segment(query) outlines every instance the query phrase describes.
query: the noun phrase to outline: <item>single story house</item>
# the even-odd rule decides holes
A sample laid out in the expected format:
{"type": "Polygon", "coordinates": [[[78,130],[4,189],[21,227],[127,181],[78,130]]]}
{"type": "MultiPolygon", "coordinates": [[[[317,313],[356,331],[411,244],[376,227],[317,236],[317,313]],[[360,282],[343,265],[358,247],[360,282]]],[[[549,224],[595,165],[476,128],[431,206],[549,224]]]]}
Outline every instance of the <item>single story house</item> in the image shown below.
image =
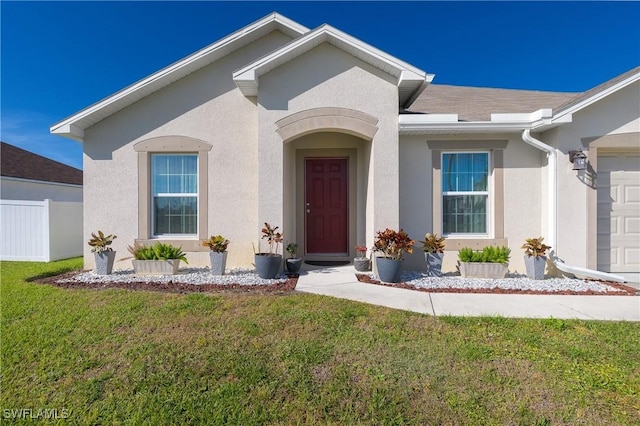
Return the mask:
{"type": "MultiPolygon", "coordinates": [[[[228,267],[251,266],[264,221],[281,228],[287,242],[297,242],[306,260],[351,260],[357,244],[371,247],[377,230],[404,228],[417,241],[430,231],[447,236],[444,270],[455,268],[457,250],[463,246],[507,245],[512,249],[511,272],[525,272],[520,247],[526,238],[542,236],[552,247],[563,272],[587,269],[624,274],[640,273],[640,66],[582,94],[431,85],[434,76],[326,24],[311,30],[275,12],[53,125],[50,132],[83,142],[85,182],[84,235],[99,229],[119,235],[113,246],[127,258],[126,246],[137,242],[169,241],[184,247],[191,265],[208,265],[207,249],[199,244],[211,234],[222,234],[230,239],[228,267]],[[584,153],[588,168],[576,171],[573,164],[584,153]]],[[[419,250],[407,257],[406,268],[422,269],[424,260],[419,250]]],[[[92,267],[94,261],[86,246],[85,267],[92,267]]]]}

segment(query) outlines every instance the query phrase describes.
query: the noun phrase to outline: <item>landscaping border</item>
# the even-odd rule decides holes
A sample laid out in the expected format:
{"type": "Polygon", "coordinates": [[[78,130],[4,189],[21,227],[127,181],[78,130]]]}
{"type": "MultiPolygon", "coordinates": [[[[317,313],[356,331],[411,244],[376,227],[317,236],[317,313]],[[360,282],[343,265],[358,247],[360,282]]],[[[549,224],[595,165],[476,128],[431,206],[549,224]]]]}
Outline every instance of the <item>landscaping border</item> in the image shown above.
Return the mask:
{"type": "Polygon", "coordinates": [[[172,293],[251,293],[277,294],[288,293],[294,291],[298,280],[298,275],[292,275],[287,277],[285,281],[280,281],[273,284],[241,284],[237,283],[227,284],[203,283],[205,284],[192,284],[172,281],[166,282],[150,282],[142,281],[120,282],[115,281],[103,282],[90,282],[74,281],[68,280],[83,271],[74,271],[58,275],[46,277],[36,277],[27,281],[69,289],[85,289],[100,290],[116,288],[120,289],[133,290],[154,291],[172,293]]]}
{"type": "Polygon", "coordinates": [[[406,282],[394,283],[387,283],[372,278],[366,274],[355,274],[358,281],[364,283],[405,289],[430,293],[464,293],[487,294],[512,294],[535,295],[596,295],[619,296],[636,296],[640,295],[640,291],[632,287],[615,282],[595,280],[601,283],[622,291],[599,292],[590,290],[580,292],[571,290],[557,291],[546,291],[524,290],[493,288],[474,289],[472,288],[424,288],[414,286],[406,282]]]}

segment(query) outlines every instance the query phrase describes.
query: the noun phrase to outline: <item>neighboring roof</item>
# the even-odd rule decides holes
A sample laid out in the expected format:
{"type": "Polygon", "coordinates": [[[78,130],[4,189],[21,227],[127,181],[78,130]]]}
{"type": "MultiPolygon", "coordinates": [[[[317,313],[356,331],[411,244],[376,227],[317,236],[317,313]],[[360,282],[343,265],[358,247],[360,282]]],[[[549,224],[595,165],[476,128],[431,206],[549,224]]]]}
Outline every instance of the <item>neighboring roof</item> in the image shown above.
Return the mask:
{"type": "Polygon", "coordinates": [[[58,134],[82,142],[84,135],[84,130],[141,99],[198,70],[210,64],[232,52],[247,45],[272,31],[277,30],[294,38],[309,31],[307,28],[277,13],[272,13],[267,16],[206,47],[195,53],[133,84],[110,96],[53,125],[50,129],[51,133],[58,134]]]}
{"type": "Polygon", "coordinates": [[[62,183],[76,185],[83,185],[83,171],[75,168],[6,143],[0,141],[0,175],[4,177],[10,177],[31,180],[62,183]]]}
{"type": "Polygon", "coordinates": [[[405,113],[442,114],[458,114],[459,121],[491,121],[491,113],[528,113],[545,108],[553,108],[566,102],[576,97],[576,93],[554,92],[508,89],[486,88],[430,84],[415,101],[405,113]]]}
{"type": "Polygon", "coordinates": [[[575,112],[590,105],[599,100],[637,81],[640,81],[640,65],[603,83],[589,90],[584,92],[553,109],[554,116],[558,116],[575,112]]]}
{"type": "Polygon", "coordinates": [[[401,107],[410,105],[431,81],[434,76],[357,39],[327,24],[323,24],[319,27],[285,45],[273,52],[234,72],[233,77],[239,89],[247,96],[256,96],[258,93],[259,77],[280,66],[300,56],[323,43],[328,43],[381,70],[397,78],[397,84],[399,92],[399,103],[401,107]]]}

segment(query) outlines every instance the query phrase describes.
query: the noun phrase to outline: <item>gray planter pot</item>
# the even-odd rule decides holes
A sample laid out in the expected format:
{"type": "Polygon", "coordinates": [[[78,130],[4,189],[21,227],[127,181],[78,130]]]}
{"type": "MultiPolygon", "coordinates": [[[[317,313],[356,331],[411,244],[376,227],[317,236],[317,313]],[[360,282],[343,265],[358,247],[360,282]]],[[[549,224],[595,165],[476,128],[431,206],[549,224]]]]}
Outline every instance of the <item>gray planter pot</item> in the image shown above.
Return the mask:
{"type": "Polygon", "coordinates": [[[371,263],[369,259],[367,258],[361,257],[363,258],[354,258],[353,262],[355,270],[359,272],[364,272],[369,271],[371,267],[371,263]]]}
{"type": "Polygon", "coordinates": [[[180,263],[180,259],[174,259],[170,260],[132,260],[135,274],[144,275],[174,275],[178,272],[178,268],[180,263]]]}
{"type": "Polygon", "coordinates": [[[300,270],[302,265],[302,259],[300,258],[289,258],[291,259],[286,259],[286,266],[287,270],[291,273],[299,273],[300,270]]]}
{"type": "Polygon", "coordinates": [[[94,255],[96,268],[95,269],[95,273],[99,275],[107,275],[112,273],[113,265],[115,260],[116,252],[114,251],[95,252],[94,255]]]}
{"type": "Polygon", "coordinates": [[[433,253],[425,252],[426,275],[430,277],[442,277],[442,265],[443,261],[444,253],[433,253]]]}
{"type": "Polygon", "coordinates": [[[264,253],[256,253],[254,257],[256,269],[259,277],[265,279],[271,279],[275,278],[280,270],[282,263],[282,256],[280,255],[264,253]]]}
{"type": "Polygon", "coordinates": [[[463,278],[487,278],[500,279],[504,278],[508,272],[508,264],[494,263],[468,262],[459,262],[459,269],[460,273],[463,278]]]}
{"type": "Polygon", "coordinates": [[[528,278],[536,280],[544,280],[544,275],[547,257],[545,256],[529,256],[525,255],[524,258],[525,265],[528,278]]]}
{"type": "Polygon", "coordinates": [[[384,282],[396,283],[400,281],[400,277],[402,268],[402,260],[390,259],[380,257],[376,258],[376,263],[379,279],[384,282]]]}
{"type": "Polygon", "coordinates": [[[210,270],[213,275],[224,275],[226,266],[227,254],[229,252],[220,252],[210,251],[210,262],[211,268],[210,270]]]}

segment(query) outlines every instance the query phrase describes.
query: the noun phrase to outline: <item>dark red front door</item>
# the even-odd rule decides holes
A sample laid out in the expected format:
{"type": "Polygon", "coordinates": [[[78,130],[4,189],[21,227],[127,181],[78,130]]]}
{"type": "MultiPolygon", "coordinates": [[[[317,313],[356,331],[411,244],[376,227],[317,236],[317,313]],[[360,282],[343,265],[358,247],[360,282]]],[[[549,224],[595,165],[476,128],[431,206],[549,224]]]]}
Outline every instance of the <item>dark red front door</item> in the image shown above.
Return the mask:
{"type": "Polygon", "coordinates": [[[305,206],[306,216],[305,220],[306,254],[348,254],[348,158],[305,158],[305,206]]]}

